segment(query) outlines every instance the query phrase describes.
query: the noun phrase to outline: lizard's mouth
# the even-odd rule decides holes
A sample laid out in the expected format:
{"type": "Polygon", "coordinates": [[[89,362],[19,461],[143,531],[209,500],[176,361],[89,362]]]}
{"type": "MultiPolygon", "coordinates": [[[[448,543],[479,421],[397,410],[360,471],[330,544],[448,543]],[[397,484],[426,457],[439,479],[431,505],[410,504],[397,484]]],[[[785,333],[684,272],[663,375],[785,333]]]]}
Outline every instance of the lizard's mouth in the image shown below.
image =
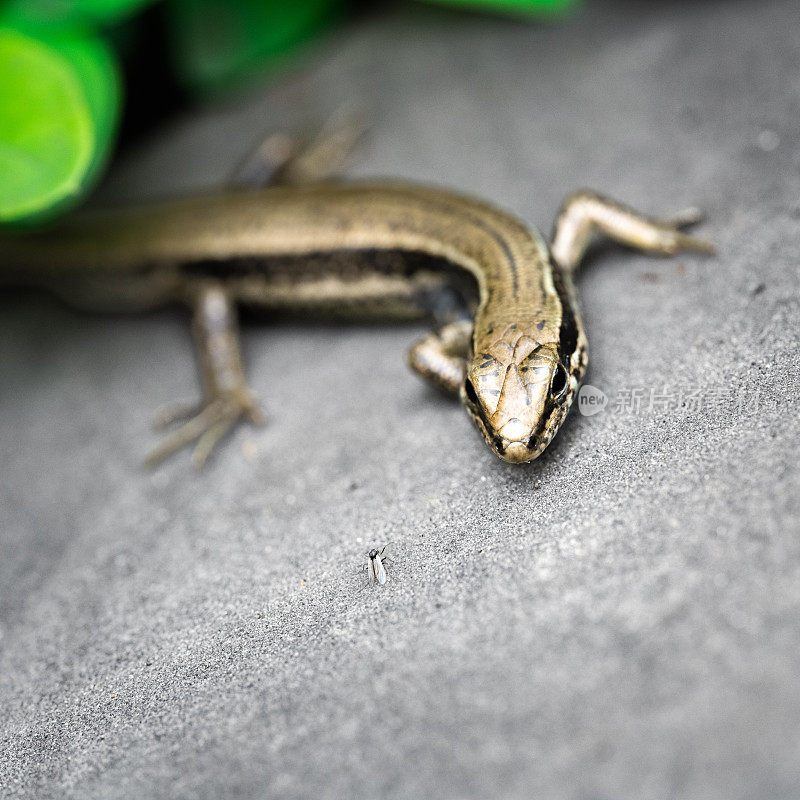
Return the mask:
{"type": "Polygon", "coordinates": [[[543,448],[541,447],[531,447],[533,436],[528,441],[511,441],[504,444],[502,451],[498,450],[496,452],[501,459],[509,463],[526,463],[532,461],[539,455],[543,448]]]}

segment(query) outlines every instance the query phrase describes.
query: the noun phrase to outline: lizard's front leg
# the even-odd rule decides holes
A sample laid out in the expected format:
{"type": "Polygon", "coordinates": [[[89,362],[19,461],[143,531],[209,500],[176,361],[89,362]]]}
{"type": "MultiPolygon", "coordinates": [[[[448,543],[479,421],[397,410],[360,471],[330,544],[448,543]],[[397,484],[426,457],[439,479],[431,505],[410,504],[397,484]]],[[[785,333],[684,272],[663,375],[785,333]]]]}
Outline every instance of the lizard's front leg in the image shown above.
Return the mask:
{"type": "Polygon", "coordinates": [[[447,393],[458,395],[466,374],[466,360],[471,354],[473,326],[471,320],[459,320],[443,326],[437,333],[431,333],[417,340],[408,351],[407,358],[410,367],[421,376],[447,393]]]}
{"type": "Polygon", "coordinates": [[[660,220],[646,216],[610,198],[588,190],[572,193],[563,203],[556,220],[550,251],[560,267],[569,272],[576,271],[595,233],[601,233],[618,242],[650,253],[668,255],[684,250],[692,250],[713,253],[715,248],[710,243],[683,233],[681,229],[692,225],[702,220],[702,215],[697,209],[686,209],[671,220],[660,220]]]}
{"type": "Polygon", "coordinates": [[[193,459],[194,467],[201,468],[214,448],[243,416],[255,424],[263,425],[266,419],[247,383],[242,364],[235,306],[222,284],[216,281],[207,281],[194,288],[190,295],[193,307],[193,334],[197,348],[203,388],[203,400],[197,405],[182,405],[176,413],[163,415],[159,421],[162,425],[187,417],[191,417],[161,441],[146,457],[147,465],[154,466],[176,451],[196,441],[193,459]]]}

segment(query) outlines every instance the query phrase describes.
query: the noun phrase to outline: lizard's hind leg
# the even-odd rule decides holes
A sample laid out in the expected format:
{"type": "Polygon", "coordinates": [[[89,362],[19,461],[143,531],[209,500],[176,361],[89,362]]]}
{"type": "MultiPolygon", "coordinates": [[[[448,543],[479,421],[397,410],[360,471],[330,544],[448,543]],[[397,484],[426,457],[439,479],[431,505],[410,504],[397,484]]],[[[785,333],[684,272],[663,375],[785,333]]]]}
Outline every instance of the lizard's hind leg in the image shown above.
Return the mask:
{"type": "Polygon", "coordinates": [[[254,189],[269,186],[304,186],[336,177],[366,130],[364,122],[357,116],[343,108],[328,119],[312,137],[280,129],[265,137],[251,153],[239,164],[230,180],[232,187],[239,189],[254,189]]]}
{"type": "Polygon", "coordinates": [[[154,466],[176,451],[196,441],[193,459],[195,467],[200,468],[222,438],[245,416],[255,425],[265,425],[265,418],[256,399],[248,386],[242,365],[234,303],[220,283],[210,281],[198,287],[193,297],[193,332],[198,351],[204,393],[203,400],[196,405],[182,404],[171,413],[163,414],[157,421],[163,425],[187,417],[191,417],[174,431],[166,436],[147,456],[146,465],[154,466]]]}

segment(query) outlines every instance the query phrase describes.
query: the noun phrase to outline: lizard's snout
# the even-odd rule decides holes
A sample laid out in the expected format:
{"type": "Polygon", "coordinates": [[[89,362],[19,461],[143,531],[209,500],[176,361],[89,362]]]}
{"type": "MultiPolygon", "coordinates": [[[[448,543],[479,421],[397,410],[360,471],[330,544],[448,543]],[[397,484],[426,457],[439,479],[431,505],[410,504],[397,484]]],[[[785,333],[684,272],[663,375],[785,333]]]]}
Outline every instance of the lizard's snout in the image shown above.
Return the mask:
{"type": "Polygon", "coordinates": [[[536,457],[536,452],[530,446],[532,439],[530,426],[518,418],[514,417],[506,422],[498,431],[499,440],[498,454],[504,460],[510,463],[523,463],[531,460],[536,457]]]}
{"type": "Polygon", "coordinates": [[[512,463],[523,463],[531,460],[536,456],[535,452],[528,447],[526,443],[518,441],[507,444],[502,451],[498,453],[503,460],[512,463]]]}
{"type": "Polygon", "coordinates": [[[514,417],[506,422],[498,431],[499,435],[510,443],[518,443],[529,437],[531,433],[530,426],[517,417],[514,417]]]}

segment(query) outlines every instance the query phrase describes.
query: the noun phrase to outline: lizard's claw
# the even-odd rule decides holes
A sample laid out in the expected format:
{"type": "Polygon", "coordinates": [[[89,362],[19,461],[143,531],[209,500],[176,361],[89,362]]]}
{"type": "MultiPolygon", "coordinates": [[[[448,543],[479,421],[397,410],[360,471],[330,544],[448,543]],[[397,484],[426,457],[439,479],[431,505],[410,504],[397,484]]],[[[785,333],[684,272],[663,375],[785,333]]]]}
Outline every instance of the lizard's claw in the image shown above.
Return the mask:
{"type": "Polygon", "coordinates": [[[226,393],[201,404],[180,404],[158,413],[155,422],[158,427],[166,427],[172,423],[188,417],[187,421],[171,433],[165,436],[146,457],[145,465],[152,468],[177,451],[196,441],[192,459],[195,468],[202,468],[215,447],[228,432],[245,416],[253,425],[264,426],[266,418],[258,402],[248,389],[226,393]]]}
{"type": "Polygon", "coordinates": [[[691,228],[706,219],[704,212],[696,207],[689,207],[681,211],[665,223],[665,227],[672,228],[672,242],[671,253],[680,250],[693,250],[712,254],[716,254],[716,248],[711,242],[690,236],[681,231],[687,228],[691,228]]]}

